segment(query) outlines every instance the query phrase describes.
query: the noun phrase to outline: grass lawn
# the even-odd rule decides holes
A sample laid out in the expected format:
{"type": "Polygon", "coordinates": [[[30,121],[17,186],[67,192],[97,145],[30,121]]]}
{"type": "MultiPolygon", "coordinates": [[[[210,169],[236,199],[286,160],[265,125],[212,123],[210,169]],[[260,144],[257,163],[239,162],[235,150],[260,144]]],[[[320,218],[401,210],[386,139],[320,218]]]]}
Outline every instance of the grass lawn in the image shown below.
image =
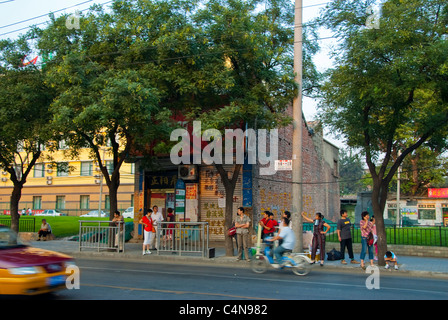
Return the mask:
{"type": "MultiPolygon", "coordinates": [[[[95,221],[108,221],[110,218],[90,218],[70,216],[49,217],[39,216],[35,217],[35,233],[39,230],[42,223],[42,219],[46,219],[50,225],[53,233],[56,238],[62,238],[71,236],[75,235],[79,235],[79,220],[86,221],[90,220],[95,221]]],[[[124,220],[127,222],[131,222],[134,220],[129,218],[124,220]]],[[[0,216],[0,218],[6,218],[10,219],[10,216],[0,216]]],[[[23,217],[20,219],[26,219],[30,217],[23,217]]]]}

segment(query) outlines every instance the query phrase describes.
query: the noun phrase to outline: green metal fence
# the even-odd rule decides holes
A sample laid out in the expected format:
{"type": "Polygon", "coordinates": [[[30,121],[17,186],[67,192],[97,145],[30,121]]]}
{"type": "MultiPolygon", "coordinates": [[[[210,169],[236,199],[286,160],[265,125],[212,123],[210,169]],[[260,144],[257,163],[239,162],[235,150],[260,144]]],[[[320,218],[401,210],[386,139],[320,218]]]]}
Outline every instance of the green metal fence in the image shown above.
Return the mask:
{"type": "MultiPolygon", "coordinates": [[[[448,247],[448,227],[440,226],[434,226],[422,225],[407,227],[401,227],[394,224],[388,224],[386,227],[387,244],[398,245],[409,245],[432,246],[448,247]]],[[[331,228],[326,236],[326,241],[331,242],[338,242],[338,237],[336,231],[337,227],[336,223],[328,223],[331,228]]],[[[352,225],[352,238],[354,243],[361,243],[361,231],[358,225],[352,225]]],[[[313,225],[309,223],[304,223],[303,226],[304,231],[313,231],[313,225]]]]}
{"type": "MultiPolygon", "coordinates": [[[[21,217],[19,220],[19,232],[35,232],[35,218],[33,217],[21,217]]],[[[1,217],[0,220],[0,225],[4,225],[10,227],[11,227],[11,218],[9,217],[1,217]]]]}

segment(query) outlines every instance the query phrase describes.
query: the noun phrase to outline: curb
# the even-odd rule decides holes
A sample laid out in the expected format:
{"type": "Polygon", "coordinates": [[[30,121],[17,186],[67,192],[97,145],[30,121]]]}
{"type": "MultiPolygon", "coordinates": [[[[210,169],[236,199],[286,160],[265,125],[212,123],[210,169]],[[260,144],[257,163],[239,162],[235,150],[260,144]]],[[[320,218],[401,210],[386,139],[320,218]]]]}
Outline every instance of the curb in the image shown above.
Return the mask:
{"type": "MultiPolygon", "coordinates": [[[[250,263],[243,261],[236,261],[236,257],[227,257],[227,256],[211,258],[206,258],[190,256],[179,256],[159,255],[155,254],[150,256],[146,255],[145,256],[136,254],[109,252],[68,252],[60,251],[77,259],[108,260],[117,260],[150,263],[179,263],[191,265],[218,266],[237,268],[250,269],[250,263]]],[[[393,276],[410,277],[429,278],[448,279],[448,272],[441,272],[417,270],[406,270],[405,265],[398,270],[389,270],[379,267],[381,276],[393,276]]],[[[312,272],[317,272],[315,273],[330,271],[334,272],[368,274],[366,270],[361,269],[359,265],[345,265],[325,264],[323,268],[318,265],[312,265],[312,272]]]]}

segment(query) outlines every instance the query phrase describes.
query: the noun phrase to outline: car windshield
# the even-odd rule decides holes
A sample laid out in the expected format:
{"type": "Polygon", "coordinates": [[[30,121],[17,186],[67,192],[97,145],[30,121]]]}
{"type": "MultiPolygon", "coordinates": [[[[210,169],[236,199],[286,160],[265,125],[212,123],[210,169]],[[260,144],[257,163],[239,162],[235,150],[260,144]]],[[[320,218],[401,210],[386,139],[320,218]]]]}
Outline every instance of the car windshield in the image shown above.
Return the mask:
{"type": "Polygon", "coordinates": [[[0,250],[3,249],[18,247],[25,245],[17,234],[11,230],[9,228],[0,226],[0,250]]]}

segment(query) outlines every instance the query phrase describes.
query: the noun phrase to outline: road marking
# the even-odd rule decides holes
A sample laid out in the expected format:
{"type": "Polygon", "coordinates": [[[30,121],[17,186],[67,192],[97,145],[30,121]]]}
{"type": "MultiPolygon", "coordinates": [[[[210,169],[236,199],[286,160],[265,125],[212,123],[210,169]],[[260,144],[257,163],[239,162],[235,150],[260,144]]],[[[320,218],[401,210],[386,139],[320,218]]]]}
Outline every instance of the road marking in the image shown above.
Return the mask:
{"type": "MultiPolygon", "coordinates": [[[[252,280],[256,281],[265,280],[267,279],[264,277],[247,276],[227,275],[209,274],[203,273],[199,274],[182,272],[166,271],[147,270],[129,269],[107,268],[101,267],[81,267],[81,269],[104,270],[115,272],[134,272],[158,274],[198,276],[203,277],[218,278],[238,280],[252,280]]],[[[281,282],[301,284],[317,285],[324,286],[343,287],[347,287],[365,289],[368,291],[366,287],[364,281],[362,285],[340,283],[322,282],[313,281],[305,280],[295,280],[290,278],[286,279],[279,279],[269,278],[269,282],[281,282]]],[[[401,288],[387,287],[381,286],[379,290],[383,290],[406,291],[417,293],[417,292],[427,294],[438,294],[447,295],[448,292],[438,291],[425,290],[410,288],[401,288]]],[[[261,298],[252,298],[255,299],[263,299],[261,298]]],[[[204,294],[209,294],[207,293],[201,293],[204,294]]]]}
{"type": "Polygon", "coordinates": [[[122,290],[141,291],[154,292],[161,293],[176,294],[180,295],[187,294],[191,295],[192,294],[196,295],[217,296],[229,298],[243,299],[254,300],[278,300],[280,299],[267,298],[255,297],[235,295],[219,293],[201,292],[189,291],[169,290],[142,288],[127,287],[119,286],[106,285],[98,284],[82,283],[82,286],[93,287],[98,287],[116,289],[122,290]]]}

